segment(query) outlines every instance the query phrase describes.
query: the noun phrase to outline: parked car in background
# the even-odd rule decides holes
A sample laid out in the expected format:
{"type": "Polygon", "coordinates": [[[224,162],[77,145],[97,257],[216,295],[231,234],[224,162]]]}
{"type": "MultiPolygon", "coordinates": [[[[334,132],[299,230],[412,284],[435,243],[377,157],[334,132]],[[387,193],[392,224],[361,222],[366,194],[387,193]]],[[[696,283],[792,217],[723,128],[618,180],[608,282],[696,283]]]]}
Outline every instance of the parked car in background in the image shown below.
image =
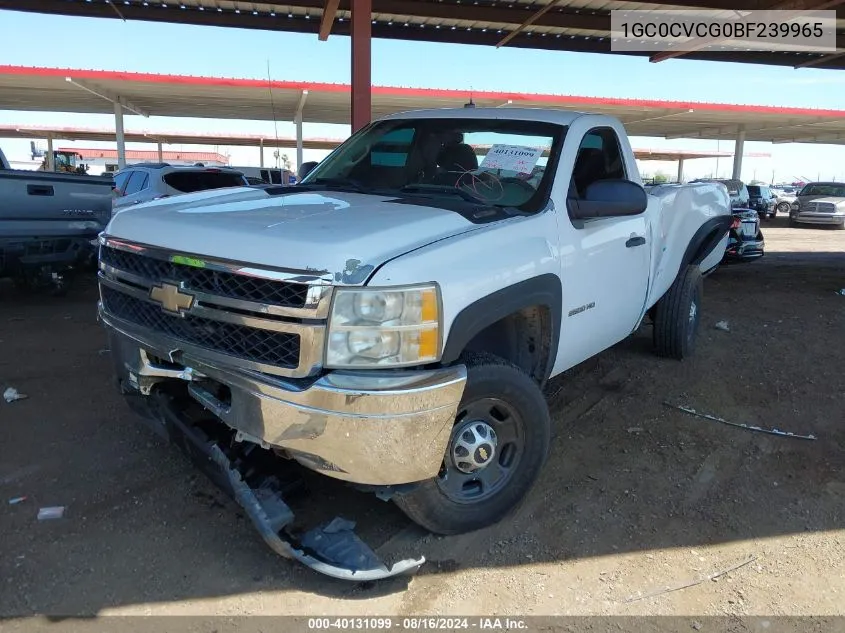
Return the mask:
{"type": "Polygon", "coordinates": [[[721,183],[727,188],[730,197],[732,209],[748,209],[750,204],[749,200],[750,198],[748,187],[740,180],[732,179],[704,178],[706,179],[697,179],[690,182],[694,183],[698,182],[721,183]]]}
{"type": "Polygon", "coordinates": [[[769,187],[765,185],[748,185],[747,188],[749,196],[748,208],[753,209],[758,213],[759,218],[769,217],[774,218],[777,212],[776,205],[776,200],[769,187]]]}
{"type": "Polygon", "coordinates": [[[228,168],[193,166],[173,166],[167,163],[140,163],[128,167],[116,173],[114,177],[114,192],[113,211],[116,212],[140,203],[182,194],[207,190],[250,185],[242,172],[228,168]]]}
{"type": "Polygon", "coordinates": [[[815,182],[806,184],[799,192],[791,206],[790,215],[790,225],[813,224],[834,225],[841,229],[845,229],[845,183],[831,182],[815,182]]]}
{"type": "Polygon", "coordinates": [[[64,292],[74,272],[96,263],[96,237],[105,227],[111,217],[111,178],[77,174],[12,169],[0,150],[0,277],[12,278],[17,286],[29,289],[50,288],[56,293],[64,292]]]}
{"type": "Polygon", "coordinates": [[[240,171],[253,184],[267,184],[290,185],[295,184],[297,179],[294,173],[288,169],[259,167],[239,166],[234,166],[231,168],[240,171]]]}
{"type": "Polygon", "coordinates": [[[788,214],[792,205],[796,199],[796,189],[790,186],[788,187],[772,187],[771,189],[775,199],[776,212],[788,214]]]}
{"type": "Polygon", "coordinates": [[[758,259],[764,255],[764,239],[760,224],[759,214],[753,209],[733,209],[733,219],[728,236],[728,242],[723,261],[727,263],[752,261],[758,259]]]}

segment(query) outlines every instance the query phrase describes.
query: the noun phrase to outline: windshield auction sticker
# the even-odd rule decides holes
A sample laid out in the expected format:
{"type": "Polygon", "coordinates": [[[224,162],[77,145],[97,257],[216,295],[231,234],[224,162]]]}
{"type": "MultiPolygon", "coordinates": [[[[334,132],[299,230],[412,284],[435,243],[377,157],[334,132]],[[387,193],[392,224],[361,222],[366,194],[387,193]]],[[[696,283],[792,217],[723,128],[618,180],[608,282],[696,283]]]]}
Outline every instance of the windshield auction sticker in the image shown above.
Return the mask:
{"type": "Polygon", "coordinates": [[[528,174],[532,171],[542,155],[543,149],[523,146],[497,144],[492,146],[481,163],[480,170],[499,170],[512,171],[521,174],[528,174]]]}

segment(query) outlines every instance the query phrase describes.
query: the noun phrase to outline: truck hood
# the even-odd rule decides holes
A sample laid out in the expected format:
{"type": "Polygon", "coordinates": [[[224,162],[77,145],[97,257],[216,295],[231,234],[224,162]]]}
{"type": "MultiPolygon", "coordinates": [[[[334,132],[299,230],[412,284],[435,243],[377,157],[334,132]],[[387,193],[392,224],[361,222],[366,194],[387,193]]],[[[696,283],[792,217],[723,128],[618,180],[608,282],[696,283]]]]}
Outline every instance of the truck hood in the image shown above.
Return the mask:
{"type": "Polygon", "coordinates": [[[224,190],[206,191],[153,201],[128,208],[115,213],[105,232],[109,236],[178,252],[290,270],[329,273],[337,284],[359,284],[364,282],[376,267],[388,260],[438,240],[482,228],[453,211],[399,201],[395,198],[377,195],[330,191],[286,191],[282,187],[266,188],[239,187],[224,190]]]}

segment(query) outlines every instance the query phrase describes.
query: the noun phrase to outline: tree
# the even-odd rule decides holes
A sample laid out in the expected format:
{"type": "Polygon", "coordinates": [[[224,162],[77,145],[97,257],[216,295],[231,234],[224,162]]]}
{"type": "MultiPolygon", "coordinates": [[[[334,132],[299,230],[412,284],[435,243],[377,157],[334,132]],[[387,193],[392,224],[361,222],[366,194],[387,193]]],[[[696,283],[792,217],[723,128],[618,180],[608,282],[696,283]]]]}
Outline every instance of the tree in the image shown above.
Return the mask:
{"type": "Polygon", "coordinates": [[[669,182],[669,176],[664,172],[659,170],[654,174],[653,181],[656,184],[660,184],[669,182]]]}

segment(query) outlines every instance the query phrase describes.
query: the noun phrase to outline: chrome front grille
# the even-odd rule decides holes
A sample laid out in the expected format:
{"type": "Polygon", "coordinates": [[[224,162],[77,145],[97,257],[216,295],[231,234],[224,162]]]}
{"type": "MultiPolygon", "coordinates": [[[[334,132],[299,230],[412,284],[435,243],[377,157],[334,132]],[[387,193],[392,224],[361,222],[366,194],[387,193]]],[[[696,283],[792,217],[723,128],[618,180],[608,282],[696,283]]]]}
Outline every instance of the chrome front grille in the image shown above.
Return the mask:
{"type": "Polygon", "coordinates": [[[332,291],[329,279],[314,274],[269,270],[187,254],[175,253],[104,237],[101,241],[99,268],[101,311],[106,322],[134,337],[172,353],[184,353],[204,360],[287,377],[303,377],[316,373],[321,367],[327,313],[332,291]],[[179,299],[176,306],[168,304],[163,288],[179,299]]]}
{"type": "Polygon", "coordinates": [[[305,306],[309,286],[302,284],[286,283],[268,279],[256,278],[219,270],[197,267],[181,263],[176,263],[110,247],[104,247],[101,252],[101,261],[110,266],[148,279],[173,281],[195,290],[216,294],[225,297],[265,303],[279,306],[301,308],[305,306]]]}
{"type": "Polygon", "coordinates": [[[210,349],[239,358],[258,363],[267,363],[282,368],[294,369],[298,365],[300,353],[300,337],[295,334],[261,329],[189,315],[181,316],[168,314],[152,303],[124,293],[111,287],[105,286],[101,290],[101,297],[105,310],[115,317],[206,349],[210,349]]]}
{"type": "Polygon", "coordinates": [[[832,203],[822,202],[812,202],[808,204],[808,211],[816,212],[821,213],[834,213],[836,209],[836,205],[832,203]]]}

